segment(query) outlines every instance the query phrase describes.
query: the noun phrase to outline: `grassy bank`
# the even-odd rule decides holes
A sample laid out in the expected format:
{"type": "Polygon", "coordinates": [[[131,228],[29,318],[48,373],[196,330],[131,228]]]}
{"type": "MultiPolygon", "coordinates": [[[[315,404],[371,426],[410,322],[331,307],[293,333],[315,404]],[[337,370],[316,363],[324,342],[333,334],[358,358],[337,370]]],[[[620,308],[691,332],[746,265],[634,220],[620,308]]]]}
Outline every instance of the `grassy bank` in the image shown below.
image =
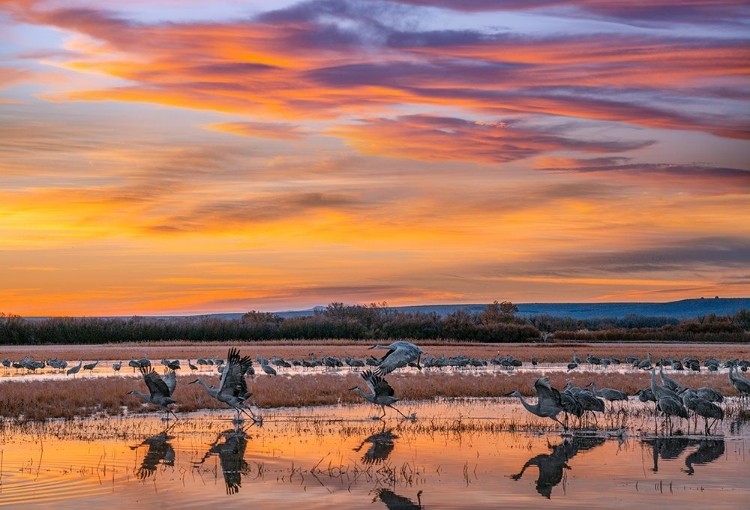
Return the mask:
{"type": "MultiPolygon", "coordinates": [[[[36,380],[3,382],[0,386],[0,411],[3,417],[36,420],[95,416],[99,414],[115,415],[159,410],[154,406],[145,404],[138,398],[127,393],[134,388],[146,393],[145,384],[141,378],[114,376],[94,378],[81,377],[62,381],[36,380]]],[[[527,395],[533,395],[533,382],[541,376],[540,372],[523,373],[487,372],[453,373],[424,372],[391,374],[388,378],[398,397],[408,400],[427,400],[439,397],[502,397],[516,389],[527,395]]],[[[258,376],[249,383],[254,402],[261,408],[294,407],[363,402],[361,396],[348,389],[359,384],[364,388],[364,383],[356,372],[340,372],[304,375],[258,376]]],[[[604,373],[573,372],[549,374],[554,387],[563,388],[568,378],[581,387],[595,380],[600,387],[616,388],[631,394],[649,385],[649,373],[604,373]]],[[[195,376],[179,376],[174,398],[178,401],[177,412],[188,412],[203,409],[222,409],[226,407],[209,396],[199,385],[188,384],[195,376]]],[[[728,395],[736,395],[735,389],[730,385],[726,374],[686,374],[669,374],[682,385],[690,387],[710,386],[728,395]]],[[[218,377],[212,375],[203,377],[207,384],[218,384],[218,377]]]]}

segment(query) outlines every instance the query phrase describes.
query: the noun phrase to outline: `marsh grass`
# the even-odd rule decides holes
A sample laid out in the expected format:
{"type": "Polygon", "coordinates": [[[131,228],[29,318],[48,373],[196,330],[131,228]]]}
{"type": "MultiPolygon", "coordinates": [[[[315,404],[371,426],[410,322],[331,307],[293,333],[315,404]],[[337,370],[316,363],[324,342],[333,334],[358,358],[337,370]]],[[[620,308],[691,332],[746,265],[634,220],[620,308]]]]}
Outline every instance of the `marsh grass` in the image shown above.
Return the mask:
{"type": "MultiPolygon", "coordinates": [[[[137,396],[127,394],[132,389],[148,392],[141,378],[113,376],[109,377],[82,378],[59,381],[42,380],[10,381],[0,384],[0,414],[4,417],[20,420],[42,421],[53,418],[72,419],[76,417],[109,416],[160,411],[158,407],[143,403],[137,396]]],[[[434,372],[424,371],[420,373],[396,373],[387,377],[397,396],[406,401],[429,401],[437,399],[457,399],[467,397],[504,397],[516,389],[528,396],[534,396],[533,384],[542,374],[538,372],[434,372]]],[[[263,409],[363,403],[363,399],[355,392],[348,389],[358,385],[366,389],[365,383],[357,372],[341,372],[271,376],[257,376],[249,382],[252,403],[263,409]]],[[[576,385],[584,386],[595,380],[600,388],[607,387],[619,389],[631,395],[650,384],[649,373],[580,372],[564,373],[549,373],[552,386],[562,389],[568,379],[576,385]]],[[[231,410],[214,399],[198,384],[189,384],[196,376],[189,374],[179,377],[174,396],[178,403],[177,412],[189,412],[206,409],[231,410]]],[[[729,396],[737,394],[723,373],[683,374],[669,373],[679,383],[689,387],[711,386],[729,396]]],[[[218,375],[204,375],[203,380],[210,385],[219,385],[218,375]]]]}

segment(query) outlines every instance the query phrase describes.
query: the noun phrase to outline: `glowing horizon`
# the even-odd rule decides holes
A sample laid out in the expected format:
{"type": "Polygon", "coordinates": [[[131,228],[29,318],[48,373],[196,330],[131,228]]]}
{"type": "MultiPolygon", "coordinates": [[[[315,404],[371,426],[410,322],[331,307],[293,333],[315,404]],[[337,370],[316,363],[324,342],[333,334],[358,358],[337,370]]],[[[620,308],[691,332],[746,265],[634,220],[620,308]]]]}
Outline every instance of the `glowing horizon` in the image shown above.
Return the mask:
{"type": "Polygon", "coordinates": [[[87,0],[0,0],[0,130],[0,312],[24,315],[148,315],[305,309],[334,302],[401,305],[512,302],[670,301],[692,297],[750,297],[750,104],[748,97],[750,6],[740,1],[614,2],[599,0],[484,1],[434,0],[258,2],[167,0],[98,3],[87,0]]]}

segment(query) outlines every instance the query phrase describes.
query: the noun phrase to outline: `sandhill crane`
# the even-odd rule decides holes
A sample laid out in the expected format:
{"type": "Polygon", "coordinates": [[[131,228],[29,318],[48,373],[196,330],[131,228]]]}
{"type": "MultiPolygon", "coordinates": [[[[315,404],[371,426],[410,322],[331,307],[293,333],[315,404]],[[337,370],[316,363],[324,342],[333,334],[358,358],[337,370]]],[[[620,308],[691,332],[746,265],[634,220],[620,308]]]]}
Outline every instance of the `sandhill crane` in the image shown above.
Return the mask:
{"type": "Polygon", "coordinates": [[[663,385],[672,391],[676,393],[680,393],[684,388],[676,381],[670,378],[664,374],[663,365],[663,359],[659,365],[660,371],[660,375],[663,385]]]}
{"type": "Polygon", "coordinates": [[[549,380],[545,377],[537,380],[534,385],[537,395],[537,403],[533,405],[526,401],[518,390],[513,392],[508,396],[518,397],[525,408],[531,413],[541,417],[548,417],[560,424],[566,431],[568,427],[557,419],[557,415],[564,410],[561,396],[559,391],[551,387],[549,380]]]}
{"type": "Polygon", "coordinates": [[[704,431],[707,436],[709,434],[711,426],[717,421],[722,421],[724,418],[724,412],[722,408],[712,402],[700,397],[695,391],[688,389],[683,394],[682,400],[687,409],[692,410],[696,416],[702,416],[704,419],[704,431]],[[712,423],[710,427],[707,420],[710,418],[714,419],[714,423],[712,423]]]}
{"type": "Polygon", "coordinates": [[[274,368],[269,365],[267,360],[263,359],[262,358],[260,365],[261,365],[261,369],[267,374],[273,376],[277,375],[277,372],[274,368]]]}
{"type": "Polygon", "coordinates": [[[412,343],[404,341],[396,341],[388,345],[375,345],[369,349],[388,349],[388,352],[381,358],[375,373],[380,376],[384,376],[398,368],[404,367],[416,361],[416,367],[421,370],[419,362],[423,353],[422,349],[412,343]]]}
{"type": "Polygon", "coordinates": [[[638,390],[637,394],[640,401],[644,403],[651,402],[657,403],[657,400],[651,388],[646,388],[644,389],[638,390]]]}
{"type": "Polygon", "coordinates": [[[138,361],[138,367],[141,368],[147,368],[151,367],[151,362],[148,358],[144,352],[144,357],[139,360],[138,361]]]}
{"type": "Polygon", "coordinates": [[[187,360],[189,369],[194,372],[198,370],[198,367],[195,365],[191,363],[190,359],[187,360]]]}
{"type": "Polygon", "coordinates": [[[711,402],[720,403],[724,401],[724,397],[722,393],[714,389],[707,387],[701,387],[695,390],[698,396],[711,402]]]}
{"type": "Polygon", "coordinates": [[[574,362],[572,363],[568,363],[567,366],[567,370],[568,372],[577,368],[578,366],[578,364],[574,362]]]}
{"type": "Polygon", "coordinates": [[[122,361],[120,361],[120,362],[112,364],[112,367],[115,372],[119,372],[121,368],[122,364],[122,361]]]}
{"type": "Polygon", "coordinates": [[[677,398],[676,393],[669,389],[663,386],[658,385],[656,381],[655,369],[653,367],[649,370],[651,374],[650,379],[651,386],[650,387],[653,393],[657,400],[662,397],[670,397],[677,398]]]}
{"type": "Polygon", "coordinates": [[[219,401],[233,408],[237,413],[236,421],[240,423],[240,414],[243,413],[250,417],[255,423],[260,420],[252,413],[252,409],[248,414],[248,409],[244,407],[244,403],[251,395],[248,390],[247,383],[244,377],[247,367],[253,362],[249,356],[240,357],[239,350],[235,348],[229,348],[226,365],[223,370],[219,387],[207,386],[202,379],[196,379],[189,384],[199,383],[213,397],[219,401]]]}
{"type": "Polygon", "coordinates": [[[576,353],[574,349],[572,357],[573,363],[577,364],[575,365],[580,365],[582,362],[580,358],[576,353]]]}
{"type": "Polygon", "coordinates": [[[651,353],[649,352],[646,359],[638,363],[635,367],[635,368],[647,370],[652,368],[651,353]]]}
{"type": "Polygon", "coordinates": [[[83,365],[82,360],[79,360],[79,364],[76,366],[74,366],[67,370],[66,375],[70,375],[73,374],[74,376],[81,370],[82,366],[83,365]]]}
{"type": "Polygon", "coordinates": [[[177,418],[177,416],[167,406],[178,403],[171,398],[176,386],[176,375],[174,371],[170,372],[162,378],[155,370],[145,367],[140,367],[140,371],[147,386],[150,393],[146,394],[136,390],[129,391],[129,394],[133,394],[138,396],[145,401],[155,404],[164,408],[167,412],[166,418],[168,419],[170,413],[177,418]]]}
{"type": "Polygon", "coordinates": [[[582,388],[574,387],[572,381],[568,381],[565,391],[571,394],[580,404],[584,412],[589,410],[594,418],[595,424],[598,426],[597,418],[594,412],[599,412],[603,413],[605,409],[604,401],[596,396],[591,392],[582,388]]]}
{"type": "Polygon", "coordinates": [[[628,395],[622,391],[610,388],[604,388],[598,389],[595,381],[589,385],[592,386],[593,392],[595,396],[603,398],[609,401],[628,401],[628,395]]]}
{"type": "Polygon", "coordinates": [[[392,405],[401,400],[394,396],[394,390],[385,379],[370,370],[360,373],[372,393],[366,393],[358,386],[350,388],[350,391],[358,391],[362,397],[373,404],[381,406],[382,414],[379,418],[382,420],[385,416],[385,408],[386,406],[395,410],[406,419],[410,419],[398,409],[392,405]]]}
{"type": "Polygon", "coordinates": [[[128,362],[128,366],[129,366],[132,368],[134,373],[136,369],[140,368],[140,364],[138,360],[135,360],[134,358],[130,358],[132,359],[128,362]]]}
{"type": "Polygon", "coordinates": [[[738,374],[736,365],[729,367],[729,379],[732,384],[737,390],[740,394],[740,398],[742,399],[750,395],[750,381],[738,374]]]}
{"type": "Polygon", "coordinates": [[[91,363],[83,365],[83,370],[93,371],[96,366],[98,365],[99,361],[98,359],[96,362],[91,363]]]}
{"type": "Polygon", "coordinates": [[[657,409],[662,412],[664,416],[666,416],[669,427],[670,434],[671,434],[672,428],[671,417],[675,416],[688,419],[688,414],[687,409],[679,398],[671,395],[666,395],[662,396],[657,396],[657,409]]]}

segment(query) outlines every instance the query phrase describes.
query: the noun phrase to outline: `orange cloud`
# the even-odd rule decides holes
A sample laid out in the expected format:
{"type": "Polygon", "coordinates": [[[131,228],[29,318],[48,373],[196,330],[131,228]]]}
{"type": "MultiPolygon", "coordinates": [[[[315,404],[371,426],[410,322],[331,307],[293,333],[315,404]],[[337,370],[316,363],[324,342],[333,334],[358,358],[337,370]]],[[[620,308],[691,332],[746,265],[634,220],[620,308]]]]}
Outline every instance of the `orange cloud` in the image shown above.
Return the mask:
{"type": "Polygon", "coordinates": [[[305,136],[306,132],[298,126],[278,123],[236,122],[227,122],[208,125],[210,129],[242,136],[246,136],[256,138],[266,138],[290,141],[291,140],[297,140],[305,136]]]}

